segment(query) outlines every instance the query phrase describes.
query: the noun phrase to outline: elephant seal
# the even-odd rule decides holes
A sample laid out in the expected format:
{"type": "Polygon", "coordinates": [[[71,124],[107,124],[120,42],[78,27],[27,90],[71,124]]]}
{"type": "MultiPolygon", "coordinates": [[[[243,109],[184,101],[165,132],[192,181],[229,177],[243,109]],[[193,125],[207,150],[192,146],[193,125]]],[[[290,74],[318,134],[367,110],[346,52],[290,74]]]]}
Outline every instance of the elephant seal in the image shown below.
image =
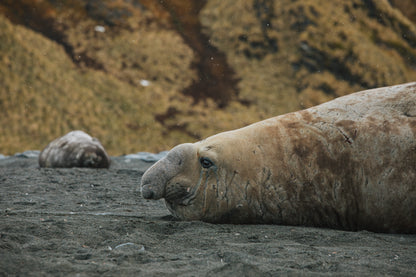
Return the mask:
{"type": "Polygon", "coordinates": [[[175,217],[186,220],[199,220],[215,223],[256,223],[313,226],[347,230],[367,230],[377,232],[416,233],[416,82],[406,84],[357,92],[308,109],[271,118],[239,129],[218,134],[198,142],[182,144],[175,147],[163,158],[146,171],[141,180],[142,196],[147,199],[164,199],[167,207],[175,217]]]}
{"type": "Polygon", "coordinates": [[[101,144],[98,139],[94,138],[82,131],[72,131],[67,134],[54,140],[43,149],[39,156],[39,163],[40,167],[59,167],[64,168],[77,167],[108,168],[110,165],[110,158],[101,144]]]}

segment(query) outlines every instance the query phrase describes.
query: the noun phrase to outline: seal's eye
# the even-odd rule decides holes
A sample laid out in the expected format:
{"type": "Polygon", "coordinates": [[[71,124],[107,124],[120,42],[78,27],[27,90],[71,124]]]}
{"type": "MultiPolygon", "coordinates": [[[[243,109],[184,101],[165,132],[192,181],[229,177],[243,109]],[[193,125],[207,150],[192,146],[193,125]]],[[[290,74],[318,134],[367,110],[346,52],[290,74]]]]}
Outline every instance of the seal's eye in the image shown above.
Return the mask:
{"type": "Polygon", "coordinates": [[[209,168],[214,165],[212,161],[210,159],[203,157],[201,158],[200,159],[200,163],[203,168],[209,168]]]}

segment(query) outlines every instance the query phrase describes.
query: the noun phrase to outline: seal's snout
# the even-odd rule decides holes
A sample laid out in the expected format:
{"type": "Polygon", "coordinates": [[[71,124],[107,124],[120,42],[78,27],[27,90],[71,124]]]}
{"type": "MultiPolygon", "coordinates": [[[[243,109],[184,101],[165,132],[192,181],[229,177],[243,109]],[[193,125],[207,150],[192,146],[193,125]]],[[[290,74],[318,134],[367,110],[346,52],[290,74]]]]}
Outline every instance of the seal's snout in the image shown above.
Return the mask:
{"type": "Polygon", "coordinates": [[[157,175],[158,171],[151,168],[147,171],[145,173],[142,177],[141,184],[141,193],[143,198],[148,199],[152,199],[157,200],[163,197],[164,185],[160,185],[164,183],[159,179],[157,175]]]}
{"type": "Polygon", "coordinates": [[[176,147],[169,152],[168,155],[157,162],[151,167],[146,171],[142,177],[141,183],[141,187],[142,197],[146,199],[152,199],[157,200],[165,197],[166,188],[178,174],[184,170],[184,160],[186,160],[187,156],[191,156],[192,150],[193,149],[191,144],[183,144],[176,147]]]}

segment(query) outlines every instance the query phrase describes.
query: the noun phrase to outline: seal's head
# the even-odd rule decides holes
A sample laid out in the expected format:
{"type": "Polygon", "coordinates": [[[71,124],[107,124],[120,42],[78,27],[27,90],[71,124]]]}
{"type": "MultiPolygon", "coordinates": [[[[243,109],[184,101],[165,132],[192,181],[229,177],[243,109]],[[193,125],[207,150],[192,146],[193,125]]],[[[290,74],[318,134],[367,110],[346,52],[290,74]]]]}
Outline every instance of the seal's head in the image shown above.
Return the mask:
{"type": "Polygon", "coordinates": [[[147,199],[157,199],[164,198],[168,208],[174,215],[182,219],[191,220],[202,220],[212,222],[230,221],[239,222],[249,222],[251,211],[245,211],[248,202],[256,192],[251,190],[250,182],[255,183],[260,182],[260,177],[264,175],[259,167],[263,163],[256,155],[256,149],[249,148],[246,139],[235,137],[232,132],[221,134],[193,144],[188,143],[179,145],[174,148],[163,158],[146,171],[142,178],[142,196],[147,199]],[[244,214],[245,218],[240,220],[239,216],[244,214]],[[252,164],[247,161],[253,160],[252,164]]]}

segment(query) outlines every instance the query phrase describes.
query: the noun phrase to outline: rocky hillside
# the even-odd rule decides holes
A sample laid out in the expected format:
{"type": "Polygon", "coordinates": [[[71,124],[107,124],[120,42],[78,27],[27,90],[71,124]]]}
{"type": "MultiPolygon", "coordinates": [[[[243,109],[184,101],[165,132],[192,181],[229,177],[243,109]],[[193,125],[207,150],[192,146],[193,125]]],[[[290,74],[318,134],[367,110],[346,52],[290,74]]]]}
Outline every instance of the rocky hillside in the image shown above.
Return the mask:
{"type": "Polygon", "coordinates": [[[383,0],[342,0],[338,1],[304,0],[251,0],[161,1],[139,0],[5,0],[0,2],[0,153],[11,154],[29,149],[41,149],[51,140],[71,130],[80,129],[98,137],[111,155],[143,151],[154,152],[167,149],[179,143],[195,141],[221,131],[237,128],[265,118],[311,106],[362,89],[396,84],[416,80],[416,8],[412,0],[391,1],[383,0]]]}

